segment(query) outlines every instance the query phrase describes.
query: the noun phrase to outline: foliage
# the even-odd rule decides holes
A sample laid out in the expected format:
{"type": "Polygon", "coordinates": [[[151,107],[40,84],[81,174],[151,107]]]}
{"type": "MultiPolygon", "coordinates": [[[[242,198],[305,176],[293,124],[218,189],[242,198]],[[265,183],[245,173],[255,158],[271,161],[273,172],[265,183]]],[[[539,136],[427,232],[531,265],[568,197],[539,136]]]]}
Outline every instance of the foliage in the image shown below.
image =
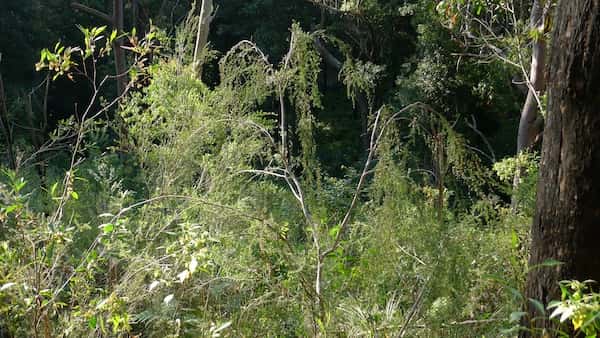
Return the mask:
{"type": "MultiPolygon", "coordinates": [[[[484,158],[472,131],[465,130],[464,117],[476,114],[480,99],[491,105],[509,106],[510,96],[502,91],[503,69],[497,65],[456,68],[451,54],[455,44],[439,45],[448,34],[437,24],[425,24],[431,17],[432,3],[420,9],[406,2],[348,1],[339,9],[355,18],[365,16],[358,27],[373,25],[382,33],[386,22],[419,14],[418,52],[400,69],[381,45],[378,57],[366,57],[359,44],[350,44],[339,79],[347,87],[330,90],[322,85],[323,64],[313,40],[325,32],[306,32],[299,23],[290,25],[286,49],[282,31],[258,36],[260,42],[278,39],[273,54],[282,58],[274,63],[259,43],[244,39],[221,53],[209,50],[205,63],[215,59],[218,82],[198,80],[190,61],[193,48],[193,15],[172,35],[152,28],[144,40],[125,33],[131,54],[128,93],[114,100],[100,97],[105,78],[94,67],[111,52],[111,43],[119,35],[104,28],[82,29],[84,46],[70,48],[61,43],[43,51],[37,67],[59,80],[64,75],[88,80],[94,89],[84,114],[62,122],[54,135],[55,144],[65,145],[45,162],[50,169],[40,174],[33,165],[4,173],[0,187],[0,331],[15,336],[146,336],[150,337],[245,336],[496,336],[520,302],[510,291],[524,283],[528,213],[512,214],[501,185],[516,166],[510,159],[494,165],[498,176],[492,175],[493,155],[484,158]],[[357,92],[366,94],[371,111],[368,119],[369,149],[348,149],[357,145],[343,138],[334,144],[324,144],[324,128],[339,129],[336,123],[325,124],[324,117],[346,117],[357,92]],[[333,176],[319,150],[359,153],[362,164],[347,163],[333,176]],[[375,109],[384,98],[378,89],[380,83],[399,74],[389,103],[375,109]],[[100,120],[109,112],[114,112],[115,120],[100,120]]],[[[382,36],[368,41],[369,49],[382,41],[407,40],[407,36],[382,36]]],[[[233,5],[254,11],[270,4],[263,0],[233,5]]],[[[533,198],[534,191],[523,184],[523,200],[533,198]]],[[[528,168],[535,171],[536,158],[527,158],[528,168]]],[[[285,4],[286,14],[295,6],[285,4]]]]}
{"type": "Polygon", "coordinates": [[[596,337],[600,331],[600,294],[593,291],[591,285],[595,283],[594,281],[586,281],[582,282],[576,281],[563,281],[560,283],[561,295],[561,301],[556,301],[552,302],[548,305],[548,309],[554,309],[548,318],[559,318],[561,324],[568,320],[575,330],[582,333],[587,337],[596,337]]]}
{"type": "Polygon", "coordinates": [[[494,164],[493,168],[499,178],[505,185],[506,191],[511,193],[525,213],[532,216],[535,209],[535,194],[537,187],[540,154],[529,152],[524,152],[515,157],[508,157],[494,164]],[[516,190],[512,192],[513,186],[513,180],[518,171],[520,172],[520,182],[516,190]]]}

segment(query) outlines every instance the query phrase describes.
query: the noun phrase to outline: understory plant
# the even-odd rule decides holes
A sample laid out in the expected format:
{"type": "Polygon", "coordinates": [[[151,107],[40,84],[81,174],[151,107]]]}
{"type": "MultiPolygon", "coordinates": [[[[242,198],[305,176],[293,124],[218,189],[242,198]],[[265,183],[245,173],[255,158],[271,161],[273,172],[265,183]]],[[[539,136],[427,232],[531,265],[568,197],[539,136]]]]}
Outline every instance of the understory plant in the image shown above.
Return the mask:
{"type": "MultiPolygon", "coordinates": [[[[130,77],[148,82],[74,124],[76,141],[64,179],[42,193],[52,203],[48,210],[36,210],[26,182],[10,171],[0,188],[2,232],[0,236],[0,328],[15,336],[144,336],[148,337],[255,336],[494,336],[508,322],[515,302],[494,275],[519,284],[522,279],[524,227],[520,224],[525,218],[511,217],[507,204],[494,193],[499,183],[449,121],[429,105],[417,102],[395,108],[388,106],[374,107],[372,99],[368,118],[368,147],[359,166],[333,177],[323,170],[317,151],[318,113],[324,109],[318,82],[321,71],[320,57],[313,43],[320,33],[306,33],[297,25],[291,26],[288,51],[280,62],[274,64],[254,42],[243,40],[218,59],[220,83],[211,87],[201,81],[189,61],[192,47],[188,26],[174,40],[161,41],[162,50],[150,66],[135,68],[130,77]],[[89,131],[105,131],[101,123],[92,129],[90,117],[113,108],[125,132],[119,135],[119,146],[100,153],[92,152],[94,140],[89,131]]],[[[86,65],[87,52],[105,38],[103,29],[86,30],[86,49],[58,49],[46,53],[39,67],[68,74],[71,67],[86,65]],[[84,60],[76,66],[68,59],[81,50],[84,60]]],[[[343,70],[350,97],[356,87],[368,92],[370,82],[351,72],[372,72],[366,79],[376,79],[383,68],[349,60],[343,70]]],[[[144,56],[157,36],[146,38],[136,53],[144,56]]]]}

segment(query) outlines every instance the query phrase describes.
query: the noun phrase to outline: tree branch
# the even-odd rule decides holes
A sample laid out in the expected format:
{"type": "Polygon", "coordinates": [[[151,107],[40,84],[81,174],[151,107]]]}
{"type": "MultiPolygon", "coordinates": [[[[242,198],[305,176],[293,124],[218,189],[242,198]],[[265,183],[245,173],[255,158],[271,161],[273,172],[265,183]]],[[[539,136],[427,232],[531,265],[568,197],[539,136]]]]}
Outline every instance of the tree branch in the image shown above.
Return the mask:
{"type": "Polygon", "coordinates": [[[111,16],[105,13],[95,9],[76,2],[72,2],[71,5],[72,8],[91,14],[107,22],[112,25],[115,25],[111,16]]]}
{"type": "Polygon", "coordinates": [[[320,39],[321,38],[316,37],[314,40],[314,44],[316,48],[319,53],[323,58],[326,63],[335,69],[339,72],[341,70],[343,63],[334,56],[323,44],[320,39]]]}

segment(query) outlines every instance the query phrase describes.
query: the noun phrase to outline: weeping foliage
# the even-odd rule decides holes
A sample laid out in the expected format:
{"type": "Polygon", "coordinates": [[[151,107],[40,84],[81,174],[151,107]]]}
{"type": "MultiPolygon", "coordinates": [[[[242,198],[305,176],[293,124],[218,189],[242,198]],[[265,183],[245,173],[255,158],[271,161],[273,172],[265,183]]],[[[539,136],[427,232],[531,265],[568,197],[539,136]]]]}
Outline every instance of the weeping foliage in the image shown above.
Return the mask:
{"type": "MultiPolygon", "coordinates": [[[[500,184],[453,125],[430,105],[422,104],[398,113],[389,106],[372,115],[370,132],[380,136],[372,149],[373,163],[364,170],[365,185],[355,189],[361,175],[351,167],[341,178],[326,175],[317,155],[318,111],[323,108],[319,83],[322,62],[313,44],[314,36],[292,25],[288,54],[275,64],[252,42],[243,40],[219,58],[219,84],[211,88],[198,79],[188,57],[191,50],[186,29],[149,69],[150,84],[124,100],[119,112],[128,127],[128,154],[98,153],[85,159],[87,171],[74,173],[75,181],[67,201],[66,216],[55,222],[34,207],[28,188],[15,174],[8,174],[0,187],[2,231],[0,237],[0,312],[2,329],[23,336],[41,333],[73,337],[100,336],[190,337],[205,336],[389,336],[399,334],[413,337],[495,335],[506,323],[517,301],[503,287],[522,283],[524,216],[512,216],[494,189],[500,184]],[[124,164],[113,165],[119,156],[127,156],[136,173],[130,174],[124,164]],[[97,194],[84,194],[88,180],[98,180],[97,194]],[[319,261],[320,246],[335,248],[319,261]],[[347,229],[341,229],[340,219],[350,214],[347,229]],[[322,283],[318,293],[314,284],[319,272],[322,283]],[[355,195],[357,204],[347,212],[355,195]]],[[[342,76],[347,82],[349,101],[357,90],[371,94],[383,68],[367,62],[346,60],[342,76]]]]}

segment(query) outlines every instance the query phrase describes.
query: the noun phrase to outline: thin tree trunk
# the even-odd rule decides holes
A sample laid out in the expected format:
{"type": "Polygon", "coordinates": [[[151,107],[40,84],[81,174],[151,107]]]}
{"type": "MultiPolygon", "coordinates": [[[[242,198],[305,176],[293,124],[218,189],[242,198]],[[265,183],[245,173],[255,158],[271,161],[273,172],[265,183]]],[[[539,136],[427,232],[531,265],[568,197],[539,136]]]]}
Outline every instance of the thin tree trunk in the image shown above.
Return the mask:
{"type": "Polygon", "coordinates": [[[139,24],[139,5],[138,0],[131,0],[131,8],[132,27],[138,32],[142,32],[141,26],[139,24]]]}
{"type": "MultiPolygon", "coordinates": [[[[598,251],[598,240],[600,236],[600,149],[600,18],[600,0],[561,0],[557,9],[557,20],[553,40],[548,95],[549,99],[548,114],[544,135],[541,168],[537,194],[537,208],[532,229],[531,254],[529,264],[530,269],[526,290],[526,297],[538,300],[547,305],[549,301],[560,299],[558,281],[576,279],[581,281],[589,279],[600,281],[600,261],[598,251]],[[565,263],[555,267],[538,267],[549,258],[565,263]]],[[[546,320],[535,320],[535,316],[548,317],[540,315],[531,304],[528,309],[530,323],[536,330],[533,334],[541,333],[545,329],[553,337],[553,323],[546,320]]],[[[522,337],[531,336],[531,332],[523,332],[522,337]]]]}
{"type": "Polygon", "coordinates": [[[195,46],[194,55],[194,63],[196,71],[198,78],[201,78],[202,74],[203,64],[203,60],[200,60],[201,53],[206,46],[208,42],[208,37],[210,29],[210,25],[214,17],[212,13],[213,13],[213,0],[202,0],[200,15],[198,19],[198,27],[195,46]]]}
{"type": "MultiPolygon", "coordinates": [[[[542,125],[539,112],[539,96],[546,90],[546,79],[545,75],[547,46],[544,35],[546,16],[548,15],[549,7],[551,1],[547,1],[545,7],[539,2],[542,0],[534,0],[531,11],[530,18],[530,28],[537,31],[537,37],[533,40],[532,55],[526,100],[523,106],[519,123],[517,141],[517,155],[531,148],[535,143],[542,131],[542,125]]],[[[513,182],[513,191],[516,192],[521,180],[523,174],[523,169],[518,165],[513,182]]],[[[512,211],[516,211],[518,203],[517,196],[513,194],[511,202],[512,211]]]]}
{"type": "Polygon", "coordinates": [[[6,144],[5,143],[8,158],[8,162],[11,169],[16,170],[16,160],[14,152],[14,145],[12,131],[10,127],[8,114],[8,110],[6,100],[2,76],[0,73],[0,126],[4,135],[5,140],[6,144]]]}
{"type": "MultiPolygon", "coordinates": [[[[128,77],[126,73],[126,69],[125,54],[122,48],[123,44],[122,38],[118,39],[115,39],[113,49],[114,47],[114,56],[117,79],[117,95],[120,96],[124,93],[128,82],[128,77]]],[[[123,33],[124,25],[123,0],[114,0],[113,2],[112,23],[113,29],[117,30],[119,35],[123,33]]]]}
{"type": "Polygon", "coordinates": [[[519,124],[517,146],[517,154],[531,147],[534,143],[536,138],[541,131],[536,123],[539,114],[539,106],[538,101],[539,95],[545,91],[546,81],[544,72],[546,65],[546,42],[544,36],[544,28],[545,16],[547,12],[540,3],[540,0],[534,0],[531,13],[530,24],[531,29],[538,31],[538,37],[534,40],[532,50],[532,56],[527,97],[523,107],[519,124]]]}
{"type": "MultiPolygon", "coordinates": [[[[361,139],[364,149],[368,149],[369,145],[368,119],[370,114],[370,106],[365,93],[359,90],[355,90],[354,94],[361,124],[361,139]]],[[[326,64],[334,69],[338,75],[341,70],[343,65],[323,44],[319,38],[316,38],[314,42],[316,48],[326,64]]]]}
{"type": "MultiPolygon", "coordinates": [[[[117,30],[119,34],[122,34],[124,29],[124,13],[123,0],[113,0],[113,7],[111,16],[100,11],[75,2],[71,3],[71,6],[75,9],[83,11],[93,15],[109,23],[113,29],[117,30]]],[[[116,39],[113,44],[117,87],[117,96],[121,96],[125,91],[128,81],[128,77],[126,73],[127,70],[124,50],[121,48],[123,45],[122,39],[116,39]]]]}

